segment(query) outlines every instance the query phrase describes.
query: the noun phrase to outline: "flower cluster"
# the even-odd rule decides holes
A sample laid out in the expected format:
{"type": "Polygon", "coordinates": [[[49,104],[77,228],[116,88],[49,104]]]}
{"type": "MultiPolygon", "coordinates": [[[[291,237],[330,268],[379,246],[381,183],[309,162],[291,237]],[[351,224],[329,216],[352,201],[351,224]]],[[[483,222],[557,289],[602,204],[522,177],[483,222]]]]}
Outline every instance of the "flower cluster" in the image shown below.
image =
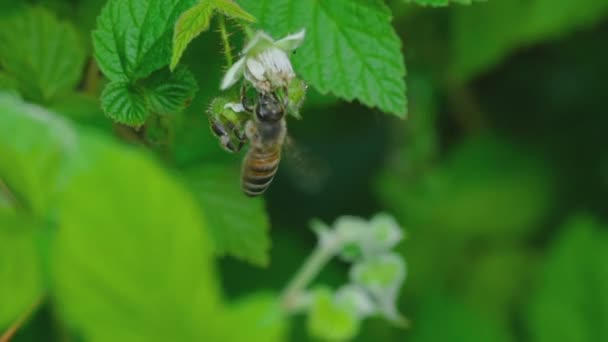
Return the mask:
{"type": "Polygon", "coordinates": [[[259,30],[247,45],[246,45],[241,54],[242,57],[227,71],[222,81],[221,86],[222,90],[228,89],[236,83],[244,76],[246,80],[252,84],[258,91],[270,92],[280,88],[288,88],[295,75],[289,56],[290,53],[301,45],[305,37],[305,29],[276,41],[266,33],[259,30]]]}
{"type": "Polygon", "coordinates": [[[345,216],[338,219],[331,227],[319,221],[313,222],[313,228],[318,236],[318,246],[307,263],[302,267],[303,272],[296,277],[296,284],[302,279],[310,280],[307,274],[316,272],[333,257],[337,257],[351,264],[348,282],[334,290],[325,286],[316,287],[309,291],[302,286],[290,286],[285,293],[284,306],[295,312],[304,311],[308,313],[308,328],[311,334],[319,339],[348,340],[356,336],[361,323],[365,318],[376,315],[381,316],[400,326],[407,326],[407,320],[399,314],[396,304],[399,292],[406,276],[406,265],[402,256],[392,250],[403,238],[402,230],[392,216],[380,213],[368,221],[357,217],[345,216]]]}

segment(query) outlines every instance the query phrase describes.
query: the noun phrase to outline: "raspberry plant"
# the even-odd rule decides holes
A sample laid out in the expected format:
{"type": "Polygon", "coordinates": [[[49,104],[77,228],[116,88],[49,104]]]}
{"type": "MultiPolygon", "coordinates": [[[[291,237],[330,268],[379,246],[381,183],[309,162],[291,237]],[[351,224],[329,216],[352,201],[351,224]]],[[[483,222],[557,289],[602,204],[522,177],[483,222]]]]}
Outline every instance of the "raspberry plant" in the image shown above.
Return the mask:
{"type": "MultiPolygon", "coordinates": [[[[598,23],[608,8],[601,0],[520,2],[457,0],[0,0],[0,342],[28,340],[139,341],[285,341],[306,336],[322,340],[380,340],[370,335],[379,326],[400,341],[411,320],[408,312],[422,306],[416,341],[443,340],[442,332],[469,340],[507,340],[500,324],[477,326],[473,314],[440,290],[420,304],[417,296],[441,282],[428,274],[437,269],[455,278],[446,265],[472,241],[499,239],[512,242],[526,237],[530,226],[539,226],[554,196],[545,165],[498,139],[477,136],[462,144],[444,164],[435,164],[441,156],[437,109],[455,94],[466,114],[455,118],[468,134],[489,128],[467,89],[467,82],[504,61],[514,51],[598,23]],[[311,222],[314,234],[288,231],[309,249],[302,253],[285,242],[276,226],[300,229],[306,221],[295,215],[283,223],[275,202],[246,198],[238,187],[240,157],[223,153],[209,129],[209,117],[225,120],[242,115],[239,90],[243,83],[259,90],[274,91],[278,83],[288,95],[289,127],[302,127],[321,110],[345,112],[338,120],[317,121],[318,140],[336,136],[346,151],[358,140],[357,159],[382,139],[370,139],[360,131],[354,137],[344,134],[361,120],[352,111],[382,112],[390,115],[365,118],[365,127],[384,119],[394,128],[396,163],[360,159],[341,173],[356,174],[370,165],[381,165],[385,172],[374,186],[380,203],[395,213],[393,217],[376,203],[359,216],[346,216],[352,189],[368,187],[359,183],[341,187],[346,192],[333,199],[341,213],[314,213],[334,223],[311,222]],[[405,234],[397,220],[421,228],[405,248],[401,241],[405,234]],[[232,292],[234,273],[247,288],[246,294],[232,292]],[[478,178],[470,165],[487,166],[478,178]],[[299,268],[281,262],[296,257],[299,268]],[[411,62],[406,89],[406,56],[411,62]],[[467,215],[464,206],[481,209],[467,215]],[[275,273],[275,265],[289,269],[275,273]],[[497,192],[502,202],[492,202],[497,192]]],[[[565,225],[563,236],[551,247],[523,318],[531,336],[541,341],[573,336],[572,340],[604,340],[605,306],[594,311],[579,309],[596,298],[574,299],[560,287],[562,265],[570,288],[584,289],[584,284],[606,285],[605,272],[588,279],[579,270],[603,269],[604,226],[587,215],[577,215],[565,225]],[[568,322],[572,314],[576,323],[556,325],[544,318],[547,311],[568,322]],[[565,306],[556,305],[552,298],[564,298],[565,306]],[[567,262],[580,255],[580,264],[567,262]]],[[[508,293],[517,281],[484,284],[485,275],[496,270],[531,267],[527,257],[500,251],[476,265],[470,281],[459,287],[470,289],[471,302],[480,303],[479,292],[500,292],[492,303],[502,315],[508,293]]],[[[280,204],[287,209],[296,194],[288,194],[280,204]]]]}

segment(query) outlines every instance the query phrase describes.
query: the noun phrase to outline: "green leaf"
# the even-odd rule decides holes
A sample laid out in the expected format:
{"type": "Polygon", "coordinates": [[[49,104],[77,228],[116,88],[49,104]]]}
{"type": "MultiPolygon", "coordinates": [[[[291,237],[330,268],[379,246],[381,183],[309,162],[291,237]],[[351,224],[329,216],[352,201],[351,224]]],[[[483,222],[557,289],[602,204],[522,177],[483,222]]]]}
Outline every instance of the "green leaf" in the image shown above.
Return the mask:
{"type": "Polygon", "coordinates": [[[192,73],[185,68],[178,68],[174,73],[170,73],[168,69],[161,70],[153,74],[147,79],[143,83],[146,90],[146,97],[150,110],[154,113],[164,115],[177,113],[183,110],[191,101],[198,89],[196,81],[192,73]]]}
{"type": "Polygon", "coordinates": [[[355,311],[347,305],[341,305],[335,301],[332,291],[330,289],[322,287],[315,290],[313,294],[313,302],[308,315],[308,330],[311,336],[322,340],[339,341],[349,340],[355,337],[358,333],[360,326],[360,322],[355,311]]]}
{"type": "Polygon", "coordinates": [[[288,318],[278,302],[278,295],[271,293],[257,293],[239,300],[231,306],[231,311],[228,316],[227,322],[233,322],[238,325],[238,330],[226,324],[225,328],[228,336],[224,339],[227,341],[250,341],[279,342],[287,340],[288,318]]]}
{"type": "Polygon", "coordinates": [[[61,114],[79,123],[90,125],[96,127],[104,128],[111,132],[111,121],[107,120],[100,105],[99,99],[87,94],[79,92],[72,92],[58,98],[48,107],[55,113],[61,114]]]}
{"type": "Polygon", "coordinates": [[[605,290],[608,286],[608,268],[605,263],[608,258],[608,237],[606,226],[589,216],[579,215],[569,220],[564,226],[562,232],[552,246],[541,272],[538,285],[532,296],[527,315],[528,325],[533,341],[602,341],[608,339],[608,295],[605,290]]]}
{"type": "Polygon", "coordinates": [[[111,81],[118,81],[135,80],[147,77],[153,72],[170,63],[171,53],[171,39],[175,23],[179,15],[193,4],[195,0],[110,0],[103,9],[98,19],[97,29],[93,33],[93,40],[95,52],[95,57],[101,70],[111,81]]]}
{"type": "Polygon", "coordinates": [[[421,177],[408,181],[401,173],[395,173],[384,179],[382,191],[394,210],[400,212],[406,226],[427,231],[461,241],[477,237],[515,238],[530,234],[542,226],[541,223],[551,208],[554,198],[553,180],[548,165],[541,159],[513,144],[490,136],[480,136],[469,139],[453,150],[443,163],[421,177]]]}
{"type": "Polygon", "coordinates": [[[16,80],[12,77],[4,72],[5,71],[0,71],[0,91],[16,94],[18,89],[18,84],[16,80]]]}
{"type": "Polygon", "coordinates": [[[197,37],[201,33],[208,30],[214,9],[213,5],[213,1],[202,0],[186,11],[180,16],[176,24],[173,39],[173,48],[170,67],[172,71],[177,65],[187,47],[193,39],[197,37]]]}
{"type": "Polygon", "coordinates": [[[112,119],[117,122],[131,126],[142,126],[150,115],[145,100],[144,90],[140,87],[124,81],[111,81],[104,89],[101,96],[101,102],[103,111],[112,119]]]}
{"type": "Polygon", "coordinates": [[[537,260],[531,250],[518,246],[500,246],[491,245],[484,253],[477,252],[474,258],[468,262],[461,275],[463,286],[462,296],[468,304],[483,312],[486,317],[491,317],[502,322],[507,326],[512,313],[513,304],[520,300],[521,296],[528,293],[528,279],[537,272],[537,260]]]}
{"type": "Polygon", "coordinates": [[[412,342],[432,342],[437,341],[470,342],[474,341],[485,342],[489,341],[496,342],[507,342],[512,340],[508,333],[497,322],[486,317],[448,296],[427,296],[419,312],[419,316],[415,317],[416,327],[408,340],[412,342]]]}
{"type": "Polygon", "coordinates": [[[138,154],[106,142],[84,139],[84,153],[90,156],[86,162],[95,168],[87,168],[73,178],[62,197],[58,233],[54,247],[54,279],[55,296],[60,303],[63,317],[95,340],[130,338],[138,340],[145,338],[153,341],[180,340],[203,340],[204,332],[201,326],[218,307],[219,298],[211,258],[211,248],[198,210],[188,194],[149,160],[138,154]]]}
{"type": "Polygon", "coordinates": [[[450,33],[453,44],[453,54],[451,60],[451,71],[457,80],[464,81],[481,73],[498,64],[513,51],[545,40],[558,38],[572,31],[590,27],[599,22],[608,11],[608,2],[603,0],[562,1],[548,0],[538,0],[536,1],[492,1],[473,7],[456,9],[452,17],[450,33]],[[518,18],[515,26],[512,18],[518,18]]]}
{"type": "Polygon", "coordinates": [[[216,10],[229,17],[251,22],[255,21],[255,18],[244,10],[237,4],[231,0],[199,0],[195,5],[183,13],[179,18],[176,25],[173,40],[173,51],[171,59],[171,71],[176,67],[184,52],[191,41],[203,32],[209,29],[211,18],[216,10]]]}
{"type": "Polygon", "coordinates": [[[19,88],[27,98],[39,101],[49,101],[58,95],[74,89],[80,80],[85,60],[85,49],[74,27],[69,23],[60,21],[52,14],[42,8],[28,8],[27,10],[4,19],[0,20],[0,64],[11,77],[17,81],[19,88]]]}
{"type": "Polygon", "coordinates": [[[250,262],[256,265],[263,266],[268,265],[270,244],[269,232],[270,224],[264,208],[264,201],[260,198],[250,198],[245,196],[240,187],[240,174],[234,169],[223,166],[206,166],[202,168],[188,171],[184,175],[186,181],[200,203],[200,207],[208,223],[215,245],[216,252],[221,255],[230,255],[250,262]]]}
{"type": "Polygon", "coordinates": [[[170,73],[167,68],[153,73],[150,77],[135,83],[120,81],[112,81],[104,88],[101,97],[103,111],[116,122],[136,127],[143,125],[152,113],[163,115],[174,114],[184,109],[191,101],[198,88],[193,76],[186,68],[180,68],[174,73],[170,73]]]}
{"type": "Polygon", "coordinates": [[[36,302],[40,300],[43,292],[43,281],[32,227],[19,221],[18,216],[8,217],[9,214],[0,210],[0,304],[0,332],[5,331],[7,327],[28,311],[36,302]],[[16,224],[11,226],[9,222],[16,224]]]}
{"type": "Polygon", "coordinates": [[[399,38],[391,25],[391,12],[380,0],[337,0],[327,1],[305,0],[243,0],[239,3],[257,18],[260,27],[279,38],[290,32],[294,32],[305,26],[307,36],[302,46],[293,58],[296,70],[305,81],[324,94],[330,92],[346,100],[358,99],[364,104],[402,117],[406,116],[406,89],[404,79],[406,71],[399,38]]]}
{"type": "Polygon", "coordinates": [[[246,21],[251,22],[255,22],[255,17],[246,11],[241,7],[233,0],[209,0],[212,1],[216,9],[221,12],[225,15],[232,18],[246,21]]]}
{"type": "Polygon", "coordinates": [[[38,216],[43,216],[52,204],[56,185],[54,181],[58,176],[62,164],[72,149],[79,142],[65,122],[58,120],[45,123],[45,117],[38,114],[43,111],[38,107],[23,104],[21,100],[16,97],[5,94],[0,94],[0,156],[0,176],[10,187],[16,197],[22,202],[21,206],[27,209],[30,214],[38,216]],[[23,110],[31,113],[29,117],[22,115],[23,110]],[[37,122],[33,126],[32,121],[37,122]]]}
{"type": "MultiPolygon", "coordinates": [[[[40,215],[57,224],[50,248],[52,297],[62,321],[85,340],[160,341],[174,340],[187,341],[221,340],[213,320],[218,315],[225,316],[212,262],[210,241],[198,208],[188,192],[146,156],[91,132],[77,130],[65,120],[39,107],[28,105],[14,98],[2,96],[0,102],[0,148],[9,155],[34,160],[31,164],[9,163],[20,158],[0,159],[0,176],[11,175],[21,172],[26,180],[44,178],[49,185],[36,190],[49,192],[53,200],[44,202],[40,215]],[[46,145],[39,155],[53,156],[52,163],[39,163],[36,146],[46,145]]],[[[16,177],[7,177],[8,184],[31,203],[29,186],[37,182],[12,182],[16,177]]]]}

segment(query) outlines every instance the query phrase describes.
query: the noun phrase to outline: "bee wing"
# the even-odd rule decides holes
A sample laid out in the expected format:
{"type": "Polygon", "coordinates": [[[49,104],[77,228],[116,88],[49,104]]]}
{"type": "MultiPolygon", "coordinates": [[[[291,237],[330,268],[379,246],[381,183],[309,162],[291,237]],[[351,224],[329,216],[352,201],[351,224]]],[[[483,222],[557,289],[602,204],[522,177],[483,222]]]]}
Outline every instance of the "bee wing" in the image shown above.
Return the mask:
{"type": "Polygon", "coordinates": [[[331,169],[328,162],[309,150],[296,143],[292,137],[288,135],[285,140],[283,147],[286,172],[292,184],[305,193],[310,194],[316,194],[320,192],[326,184],[331,174],[331,169]]]}

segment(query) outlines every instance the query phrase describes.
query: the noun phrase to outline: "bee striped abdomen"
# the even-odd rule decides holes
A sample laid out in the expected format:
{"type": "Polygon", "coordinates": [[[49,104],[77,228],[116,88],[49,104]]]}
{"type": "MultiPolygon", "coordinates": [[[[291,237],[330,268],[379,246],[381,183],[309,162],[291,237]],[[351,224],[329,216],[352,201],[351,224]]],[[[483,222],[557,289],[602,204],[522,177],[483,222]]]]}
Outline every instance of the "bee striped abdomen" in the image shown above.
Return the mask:
{"type": "Polygon", "coordinates": [[[256,147],[251,148],[244,161],[242,176],[242,188],[245,194],[249,196],[259,196],[268,188],[274,177],[278,169],[280,158],[280,147],[276,146],[268,149],[263,149],[256,147]]]}

